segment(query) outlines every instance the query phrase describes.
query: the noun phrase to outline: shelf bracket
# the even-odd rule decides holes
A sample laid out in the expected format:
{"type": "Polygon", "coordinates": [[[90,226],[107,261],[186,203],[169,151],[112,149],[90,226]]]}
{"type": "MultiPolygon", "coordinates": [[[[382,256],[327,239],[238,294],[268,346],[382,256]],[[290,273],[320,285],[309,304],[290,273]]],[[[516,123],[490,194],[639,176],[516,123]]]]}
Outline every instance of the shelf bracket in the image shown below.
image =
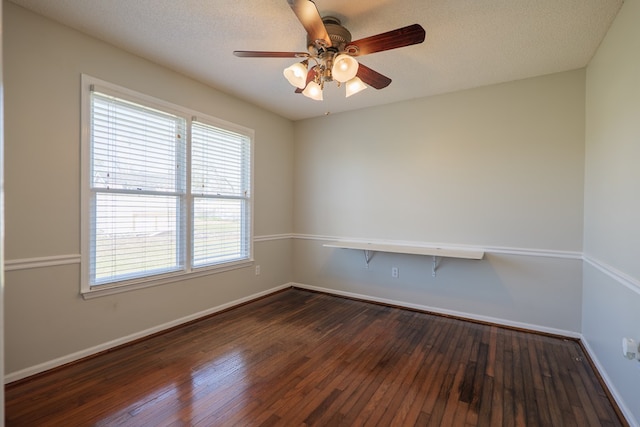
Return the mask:
{"type": "Polygon", "coordinates": [[[433,258],[432,275],[434,277],[436,277],[436,271],[438,264],[438,257],[434,255],[433,258]]]}
{"type": "Polygon", "coordinates": [[[362,252],[364,252],[366,267],[367,269],[369,266],[369,264],[375,252],[370,250],[366,250],[366,249],[362,252]]]}

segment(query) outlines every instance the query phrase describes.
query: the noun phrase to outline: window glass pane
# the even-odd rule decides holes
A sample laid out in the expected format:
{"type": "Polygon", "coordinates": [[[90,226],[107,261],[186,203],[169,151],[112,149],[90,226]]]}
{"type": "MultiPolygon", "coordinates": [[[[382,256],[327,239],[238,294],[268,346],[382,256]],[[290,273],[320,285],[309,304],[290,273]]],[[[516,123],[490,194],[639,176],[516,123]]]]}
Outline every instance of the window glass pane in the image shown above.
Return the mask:
{"type": "Polygon", "coordinates": [[[249,138],[243,135],[231,132],[194,121],[192,128],[192,194],[212,195],[245,196],[249,188],[249,169],[250,149],[249,138]]]}
{"type": "Polygon", "coordinates": [[[98,93],[93,93],[92,114],[92,188],[126,189],[171,192],[184,191],[184,137],[185,119],[98,93]]]}
{"type": "Polygon", "coordinates": [[[193,263],[195,267],[248,258],[248,225],[246,220],[248,216],[246,211],[247,201],[240,199],[195,198],[194,202],[193,215],[193,230],[194,234],[193,249],[193,263]]]}
{"type": "Polygon", "coordinates": [[[121,280],[178,270],[183,266],[179,253],[180,219],[178,215],[180,202],[180,198],[172,196],[138,195],[132,194],[97,193],[94,200],[94,209],[95,231],[94,238],[95,262],[92,276],[94,284],[121,280]]]}

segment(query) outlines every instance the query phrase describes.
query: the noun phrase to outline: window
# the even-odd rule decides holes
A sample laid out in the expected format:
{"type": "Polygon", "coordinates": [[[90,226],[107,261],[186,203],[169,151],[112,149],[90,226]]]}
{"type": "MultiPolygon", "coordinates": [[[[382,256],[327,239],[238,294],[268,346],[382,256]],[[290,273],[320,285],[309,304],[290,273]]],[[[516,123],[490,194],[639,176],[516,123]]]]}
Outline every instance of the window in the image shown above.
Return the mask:
{"type": "Polygon", "coordinates": [[[252,231],[251,164],[253,131],[145,96],[83,75],[83,159],[82,228],[83,294],[125,287],[141,287],[174,280],[178,276],[209,273],[216,270],[245,266],[252,261],[252,231]]]}

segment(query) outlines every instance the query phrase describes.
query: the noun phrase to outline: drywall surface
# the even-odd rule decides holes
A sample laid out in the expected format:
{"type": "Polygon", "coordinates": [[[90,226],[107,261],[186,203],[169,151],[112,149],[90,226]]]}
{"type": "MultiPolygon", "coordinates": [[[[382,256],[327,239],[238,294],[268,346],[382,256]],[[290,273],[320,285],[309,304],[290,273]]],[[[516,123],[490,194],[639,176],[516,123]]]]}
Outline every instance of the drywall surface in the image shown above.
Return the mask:
{"type": "Polygon", "coordinates": [[[355,237],[578,251],[582,248],[582,231],[584,140],[584,70],[569,72],[319,118],[295,123],[295,233],[348,236],[355,237]]]}
{"type": "Polygon", "coordinates": [[[640,180],[640,119],[640,42],[640,2],[626,1],[595,56],[587,68],[584,254],[586,261],[584,270],[583,335],[599,362],[603,373],[608,376],[627,410],[627,417],[635,417],[635,425],[640,425],[640,407],[636,385],[640,382],[640,362],[622,358],[621,341],[624,336],[640,341],[640,200],[638,188],[640,180]]]}
{"type": "Polygon", "coordinates": [[[109,342],[274,288],[290,281],[291,244],[287,238],[292,229],[293,126],[290,121],[205,86],[183,76],[27,11],[9,2],[4,2],[6,136],[6,258],[13,269],[6,275],[6,371],[7,375],[109,342]],[[255,242],[254,255],[262,275],[256,276],[252,267],[171,284],[85,301],[80,297],[80,77],[83,73],[255,130],[254,170],[255,174],[254,235],[262,238],[255,242]],[[36,267],[41,260],[58,265],[36,267]]]}
{"type": "Polygon", "coordinates": [[[578,70],[303,121],[295,122],[294,229],[297,236],[294,252],[295,282],[409,302],[418,301],[429,306],[575,332],[580,332],[581,270],[579,261],[582,243],[584,148],[584,70],[578,70]],[[415,262],[404,256],[377,255],[364,280],[361,261],[339,267],[337,257],[348,257],[344,250],[321,248],[324,240],[349,239],[489,248],[491,255],[481,262],[465,261],[447,262],[435,279],[431,277],[429,257],[415,262]],[[380,265],[404,262],[412,264],[400,269],[402,280],[391,281],[390,271],[380,265]],[[376,282],[378,286],[364,287],[364,281],[376,282]]]}
{"type": "Polygon", "coordinates": [[[462,317],[567,336],[576,336],[580,329],[580,283],[582,263],[580,259],[568,259],[507,254],[486,254],[484,260],[471,260],[439,258],[434,278],[431,257],[413,255],[375,253],[367,268],[362,251],[322,247],[323,240],[296,238],[294,242],[294,276],[297,284],[313,289],[462,317]],[[391,277],[392,267],[398,268],[398,278],[391,277]]]}
{"type": "Polygon", "coordinates": [[[635,421],[635,426],[640,425],[637,385],[640,380],[640,361],[625,359],[622,354],[622,337],[634,338],[636,342],[640,341],[640,296],[637,291],[621,284],[619,281],[590,264],[586,262],[584,266],[583,309],[583,338],[602,376],[606,378],[610,390],[616,398],[627,419],[635,421]]]}

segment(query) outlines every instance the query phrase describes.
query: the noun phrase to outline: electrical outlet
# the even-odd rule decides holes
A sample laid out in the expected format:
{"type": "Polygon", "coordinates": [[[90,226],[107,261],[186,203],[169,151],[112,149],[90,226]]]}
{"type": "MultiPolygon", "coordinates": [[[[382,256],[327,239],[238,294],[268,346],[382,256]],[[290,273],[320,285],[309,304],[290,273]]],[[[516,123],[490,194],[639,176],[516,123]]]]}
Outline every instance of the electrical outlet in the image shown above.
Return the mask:
{"type": "Polygon", "coordinates": [[[633,360],[637,358],[640,360],[640,350],[638,345],[635,340],[630,338],[624,337],[622,341],[622,352],[624,357],[630,360],[633,360]]]}
{"type": "Polygon", "coordinates": [[[260,275],[261,271],[261,269],[260,265],[256,265],[255,268],[255,276],[260,275]]]}
{"type": "Polygon", "coordinates": [[[399,271],[398,267],[392,267],[391,274],[393,278],[398,278],[399,276],[399,271]]]}

